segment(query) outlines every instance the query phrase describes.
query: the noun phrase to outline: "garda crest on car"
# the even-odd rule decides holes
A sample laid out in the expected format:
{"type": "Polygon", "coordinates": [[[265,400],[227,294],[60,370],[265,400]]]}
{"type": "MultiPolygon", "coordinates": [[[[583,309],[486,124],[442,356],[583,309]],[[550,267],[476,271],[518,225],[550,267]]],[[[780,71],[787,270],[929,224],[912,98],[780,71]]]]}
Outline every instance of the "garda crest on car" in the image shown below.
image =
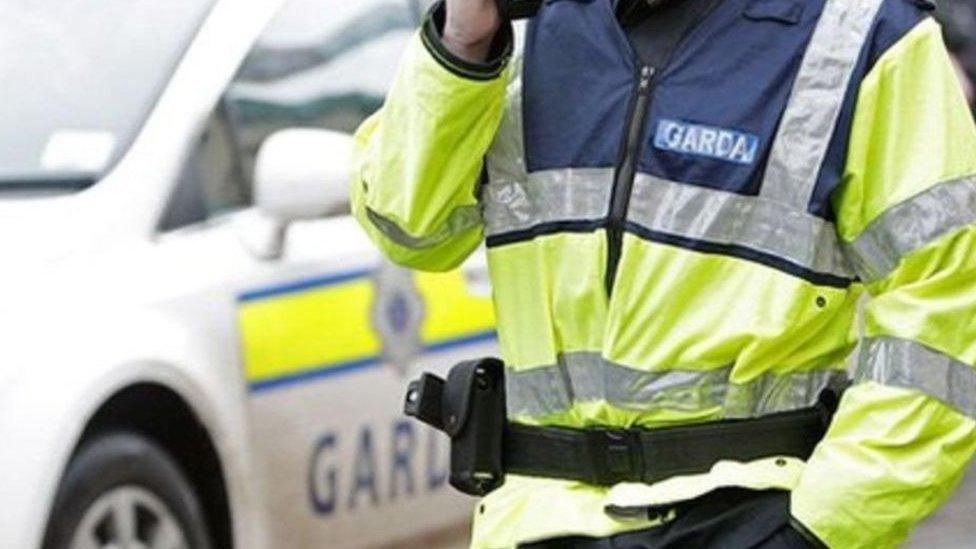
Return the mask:
{"type": "Polygon", "coordinates": [[[423,351],[421,328],[426,315],[426,308],[412,272],[385,260],[376,270],[373,278],[374,294],[371,313],[373,326],[381,340],[383,359],[401,375],[409,374],[411,364],[423,351]]]}

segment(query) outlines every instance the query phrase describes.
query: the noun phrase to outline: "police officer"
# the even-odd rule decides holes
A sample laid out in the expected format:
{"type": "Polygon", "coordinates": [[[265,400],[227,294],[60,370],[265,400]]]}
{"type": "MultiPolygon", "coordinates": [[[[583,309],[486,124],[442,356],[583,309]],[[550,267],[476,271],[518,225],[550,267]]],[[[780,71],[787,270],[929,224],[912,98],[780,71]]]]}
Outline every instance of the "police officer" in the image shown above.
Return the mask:
{"type": "Polygon", "coordinates": [[[452,270],[485,241],[504,359],[508,420],[504,483],[476,506],[474,547],[894,547],[952,494],[976,448],[976,132],[929,4],[922,0],[661,0],[638,5],[622,0],[545,0],[521,41],[492,0],[448,0],[436,4],[404,57],[386,104],[358,130],[353,209],[370,236],[395,261],[421,270],[452,270]],[[834,411],[831,402],[857,343],[860,349],[852,381],[834,411]],[[854,321],[864,294],[863,322],[854,321]]]}

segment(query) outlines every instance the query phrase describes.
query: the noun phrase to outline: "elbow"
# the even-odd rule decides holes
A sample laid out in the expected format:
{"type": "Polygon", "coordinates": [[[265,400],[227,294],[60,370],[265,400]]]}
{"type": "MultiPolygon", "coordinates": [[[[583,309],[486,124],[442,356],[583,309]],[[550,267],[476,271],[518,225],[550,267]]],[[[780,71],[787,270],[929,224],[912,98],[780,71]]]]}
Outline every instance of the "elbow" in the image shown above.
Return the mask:
{"type": "Polygon", "coordinates": [[[450,223],[445,226],[454,228],[437,231],[433,234],[422,236],[413,236],[402,229],[399,225],[363,206],[356,209],[356,216],[359,222],[370,238],[390,261],[398,265],[412,269],[431,272],[446,272],[458,268],[479,245],[483,238],[483,234],[480,217],[475,221],[461,225],[450,223]]]}
{"type": "Polygon", "coordinates": [[[431,247],[425,248],[409,248],[395,242],[383,236],[372,235],[374,241],[387,259],[398,265],[415,270],[431,272],[446,272],[451,271],[459,267],[479,245],[482,238],[480,230],[472,230],[465,234],[431,247]]]}
{"type": "Polygon", "coordinates": [[[415,270],[430,272],[447,272],[458,268],[464,261],[468,254],[444,253],[437,250],[412,250],[406,251],[389,247],[383,248],[384,255],[394,263],[400,266],[415,270]]]}

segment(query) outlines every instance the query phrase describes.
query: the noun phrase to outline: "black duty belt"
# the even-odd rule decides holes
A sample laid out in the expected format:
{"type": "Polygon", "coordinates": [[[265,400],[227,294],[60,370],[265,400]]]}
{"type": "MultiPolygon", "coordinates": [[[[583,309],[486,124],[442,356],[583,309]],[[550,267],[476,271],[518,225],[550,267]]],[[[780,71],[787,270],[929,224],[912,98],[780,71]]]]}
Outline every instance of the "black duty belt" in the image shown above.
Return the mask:
{"type": "Polygon", "coordinates": [[[446,433],[451,439],[451,484],[462,492],[482,496],[503,484],[506,474],[573,480],[607,487],[622,482],[652,483],[681,475],[706,473],[718,462],[727,460],[743,462],[772,457],[788,456],[807,459],[823,437],[832,418],[841,391],[824,391],[815,407],[752,419],[730,420],[686,426],[648,430],[578,429],[528,426],[508,423],[505,417],[504,365],[495,358],[461,363],[452,369],[446,381],[427,373],[409,386],[406,402],[406,413],[446,433]]]}
{"type": "Polygon", "coordinates": [[[511,474],[582,481],[593,485],[610,486],[622,482],[655,483],[675,476],[706,473],[719,461],[728,460],[746,462],[773,456],[787,456],[807,459],[824,435],[831,416],[830,407],[820,405],[811,408],[754,419],[726,421],[652,430],[567,429],[510,424],[504,436],[503,451],[504,472],[511,474]]]}

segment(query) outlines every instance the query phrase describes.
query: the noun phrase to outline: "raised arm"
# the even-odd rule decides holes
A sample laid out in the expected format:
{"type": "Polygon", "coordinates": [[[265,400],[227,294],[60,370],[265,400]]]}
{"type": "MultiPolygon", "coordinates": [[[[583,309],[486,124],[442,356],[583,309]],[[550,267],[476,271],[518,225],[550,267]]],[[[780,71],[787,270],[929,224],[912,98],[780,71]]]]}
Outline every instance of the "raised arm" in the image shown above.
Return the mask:
{"type": "Polygon", "coordinates": [[[353,184],[353,211],[371,238],[393,261],[413,268],[440,271],[456,267],[476,248],[483,238],[482,216],[478,197],[485,155],[494,139],[504,112],[509,60],[513,46],[512,26],[500,22],[493,0],[447,0],[434,5],[418,35],[411,41],[401,61],[396,79],[382,109],[362,125],[356,135],[357,148],[353,184]]]}

